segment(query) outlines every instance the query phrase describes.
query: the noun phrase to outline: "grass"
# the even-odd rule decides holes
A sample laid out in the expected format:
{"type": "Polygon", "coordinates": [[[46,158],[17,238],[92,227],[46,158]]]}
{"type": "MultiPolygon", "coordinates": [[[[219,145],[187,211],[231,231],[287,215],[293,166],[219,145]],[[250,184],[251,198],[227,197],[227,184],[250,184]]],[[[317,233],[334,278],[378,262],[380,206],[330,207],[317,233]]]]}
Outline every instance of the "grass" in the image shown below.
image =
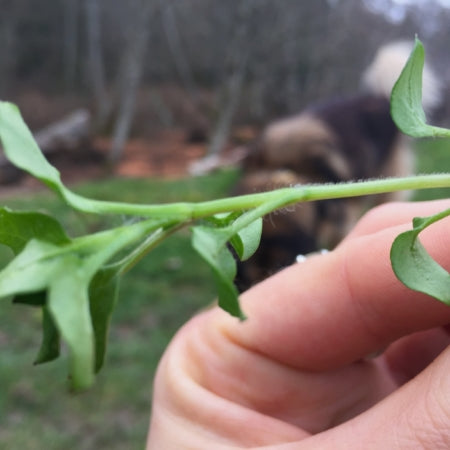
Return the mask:
{"type": "MultiPolygon", "coordinates": [[[[122,283],[118,305],[113,317],[106,365],[92,389],[82,394],[72,395],[66,389],[66,362],[64,358],[49,364],[33,367],[32,363],[39,344],[40,325],[38,312],[6,302],[2,306],[0,319],[0,448],[10,450],[105,449],[143,449],[148,426],[152,380],[158,360],[176,330],[197,311],[211,302],[215,293],[209,270],[191,249],[187,232],[181,232],[162,244],[125,276],[122,283]]],[[[76,190],[82,194],[96,198],[138,202],[198,201],[226,196],[237,177],[237,172],[223,172],[210,176],[178,181],[111,179],[79,186],[76,190]]],[[[57,216],[74,236],[102,228],[111,220],[78,214],[63,206],[53,195],[41,193],[25,198],[12,199],[3,202],[14,209],[41,209],[57,216]]],[[[418,142],[418,172],[450,171],[450,140],[427,140],[418,142]]],[[[414,198],[420,200],[450,196],[450,189],[418,192],[414,198]]],[[[8,258],[8,253],[4,250],[0,255],[0,263],[8,258]]],[[[120,217],[113,220],[119,224],[127,219],[120,217]]]]}
{"type": "MultiPolygon", "coordinates": [[[[123,278],[118,304],[113,317],[106,365],[92,389],[82,394],[72,395],[66,389],[66,359],[61,358],[55,362],[34,367],[32,363],[39,345],[40,333],[39,312],[5,301],[0,316],[0,448],[9,450],[62,449],[141,449],[144,445],[148,426],[152,380],[158,360],[176,330],[196,312],[214,299],[215,293],[209,270],[190,247],[188,231],[173,236],[156,249],[123,278]]],[[[198,201],[226,196],[237,177],[236,172],[228,171],[209,176],[179,181],[112,179],[80,186],[77,191],[91,197],[126,201],[157,202],[181,200],[198,201]]],[[[30,209],[36,206],[58,217],[68,228],[73,236],[86,230],[92,231],[105,226],[104,219],[74,213],[65,207],[52,195],[41,193],[27,198],[11,199],[2,203],[16,209],[30,209]]],[[[4,250],[0,256],[6,261],[8,254],[4,250]]],[[[127,220],[119,217],[117,221],[127,220]]]]}
{"type": "MultiPolygon", "coordinates": [[[[437,173],[450,172],[450,139],[424,139],[418,141],[416,145],[417,163],[417,173],[437,173]]],[[[415,193],[414,200],[424,200],[450,197],[450,188],[435,189],[419,191],[415,193]]]]}

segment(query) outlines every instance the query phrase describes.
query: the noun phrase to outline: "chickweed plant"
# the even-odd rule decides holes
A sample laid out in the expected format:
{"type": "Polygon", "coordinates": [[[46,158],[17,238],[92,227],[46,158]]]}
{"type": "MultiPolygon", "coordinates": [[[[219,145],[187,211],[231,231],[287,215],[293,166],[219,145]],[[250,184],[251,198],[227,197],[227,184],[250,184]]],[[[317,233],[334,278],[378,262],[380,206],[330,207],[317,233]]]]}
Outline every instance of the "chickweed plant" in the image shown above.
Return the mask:
{"type": "MultiPolygon", "coordinates": [[[[0,137],[5,155],[11,163],[40,180],[73,209],[89,214],[126,216],[131,218],[128,224],[79,237],[71,238],[56,218],[37,211],[14,211],[5,207],[0,208],[0,243],[10,247],[15,257],[0,271],[0,299],[40,308],[42,312],[42,339],[35,363],[49,362],[59,357],[62,340],[68,349],[68,370],[71,389],[78,390],[89,388],[104,362],[109,323],[116,302],[120,278],[158,244],[183,228],[190,227],[193,247],[210,267],[217,286],[219,307],[239,319],[245,319],[245,312],[240,308],[238,291],[233,282],[236,272],[236,261],[230,250],[230,245],[241,260],[249,258],[258,247],[262,228],[262,217],[275,210],[299,202],[377,194],[401,190],[414,190],[450,186],[450,174],[435,174],[320,185],[300,185],[266,192],[196,203],[137,204],[101,201],[83,197],[71,191],[62,183],[59,172],[44,157],[15,105],[0,101],[0,137]]],[[[412,230],[400,234],[393,242],[391,252],[392,268],[398,278],[409,288],[423,292],[450,305],[450,274],[431,258],[418,239],[420,232],[430,225],[450,214],[449,209],[433,216],[413,219],[412,230]]],[[[412,137],[450,136],[450,131],[427,124],[421,101],[422,77],[425,53],[422,43],[416,38],[415,45],[391,96],[391,114],[399,129],[412,137]]]]}

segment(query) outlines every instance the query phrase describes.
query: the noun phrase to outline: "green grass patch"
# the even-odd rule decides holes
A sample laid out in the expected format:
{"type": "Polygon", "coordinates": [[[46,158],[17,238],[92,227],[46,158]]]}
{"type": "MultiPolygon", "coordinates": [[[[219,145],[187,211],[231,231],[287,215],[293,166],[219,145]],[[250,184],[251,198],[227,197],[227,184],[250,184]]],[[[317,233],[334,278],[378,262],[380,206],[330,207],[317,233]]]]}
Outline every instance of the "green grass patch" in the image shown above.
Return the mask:
{"type": "MultiPolygon", "coordinates": [[[[450,172],[450,139],[431,139],[424,139],[416,141],[415,150],[417,161],[417,165],[416,172],[424,174],[450,172]]],[[[432,189],[419,191],[415,193],[414,200],[426,200],[444,198],[450,198],[450,189],[446,188],[442,188],[440,189],[432,189]]]]}

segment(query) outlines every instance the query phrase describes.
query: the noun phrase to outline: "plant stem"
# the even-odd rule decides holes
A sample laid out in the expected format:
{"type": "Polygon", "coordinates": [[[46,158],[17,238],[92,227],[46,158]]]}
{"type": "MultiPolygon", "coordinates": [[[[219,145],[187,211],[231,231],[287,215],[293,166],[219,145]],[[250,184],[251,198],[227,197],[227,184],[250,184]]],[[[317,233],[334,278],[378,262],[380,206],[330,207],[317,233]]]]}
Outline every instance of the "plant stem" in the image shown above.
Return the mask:
{"type": "Polygon", "coordinates": [[[193,205],[193,218],[200,217],[226,211],[252,209],[266,202],[280,200],[284,200],[279,207],[301,202],[371,195],[404,190],[409,190],[450,187],[450,174],[433,174],[431,175],[421,175],[403,178],[390,178],[375,180],[342,183],[336,184],[310,185],[298,185],[293,187],[280,189],[272,191],[201,203],[193,205]]]}
{"type": "Polygon", "coordinates": [[[113,265],[121,268],[117,272],[122,275],[131,269],[154,248],[165,239],[186,225],[184,222],[169,227],[165,229],[162,227],[156,230],[150,235],[136,248],[129,254],[127,255],[121,260],[113,264],[113,265]]]}
{"type": "MultiPolygon", "coordinates": [[[[146,217],[171,219],[176,222],[186,222],[220,213],[235,211],[241,211],[256,208],[268,202],[274,202],[279,206],[274,206],[274,209],[300,202],[371,195],[403,190],[412,190],[450,187],[450,173],[440,174],[419,175],[403,178],[391,178],[334,184],[314,185],[298,185],[266,192],[233,197],[197,203],[182,202],[158,205],[143,205],[83,199],[84,203],[83,211],[87,212],[86,201],[88,202],[92,213],[103,214],[122,214],[146,217]]],[[[77,195],[71,192],[67,197],[77,197],[77,195]]]]}

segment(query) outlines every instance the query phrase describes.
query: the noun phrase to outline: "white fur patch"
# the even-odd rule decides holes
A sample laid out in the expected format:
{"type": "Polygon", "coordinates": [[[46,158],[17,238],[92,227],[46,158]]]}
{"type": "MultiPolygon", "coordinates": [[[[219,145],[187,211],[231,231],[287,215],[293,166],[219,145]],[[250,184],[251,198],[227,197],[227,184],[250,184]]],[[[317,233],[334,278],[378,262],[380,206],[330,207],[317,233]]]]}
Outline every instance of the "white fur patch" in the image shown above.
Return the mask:
{"type": "MultiPolygon", "coordinates": [[[[363,83],[367,89],[376,94],[382,95],[389,98],[393,87],[408,59],[413,47],[412,43],[400,41],[388,44],[380,48],[375,55],[373,61],[365,71],[363,77],[363,83]]],[[[424,109],[429,111],[437,107],[441,101],[441,85],[433,71],[427,63],[425,63],[423,75],[422,102],[424,109]]]]}

